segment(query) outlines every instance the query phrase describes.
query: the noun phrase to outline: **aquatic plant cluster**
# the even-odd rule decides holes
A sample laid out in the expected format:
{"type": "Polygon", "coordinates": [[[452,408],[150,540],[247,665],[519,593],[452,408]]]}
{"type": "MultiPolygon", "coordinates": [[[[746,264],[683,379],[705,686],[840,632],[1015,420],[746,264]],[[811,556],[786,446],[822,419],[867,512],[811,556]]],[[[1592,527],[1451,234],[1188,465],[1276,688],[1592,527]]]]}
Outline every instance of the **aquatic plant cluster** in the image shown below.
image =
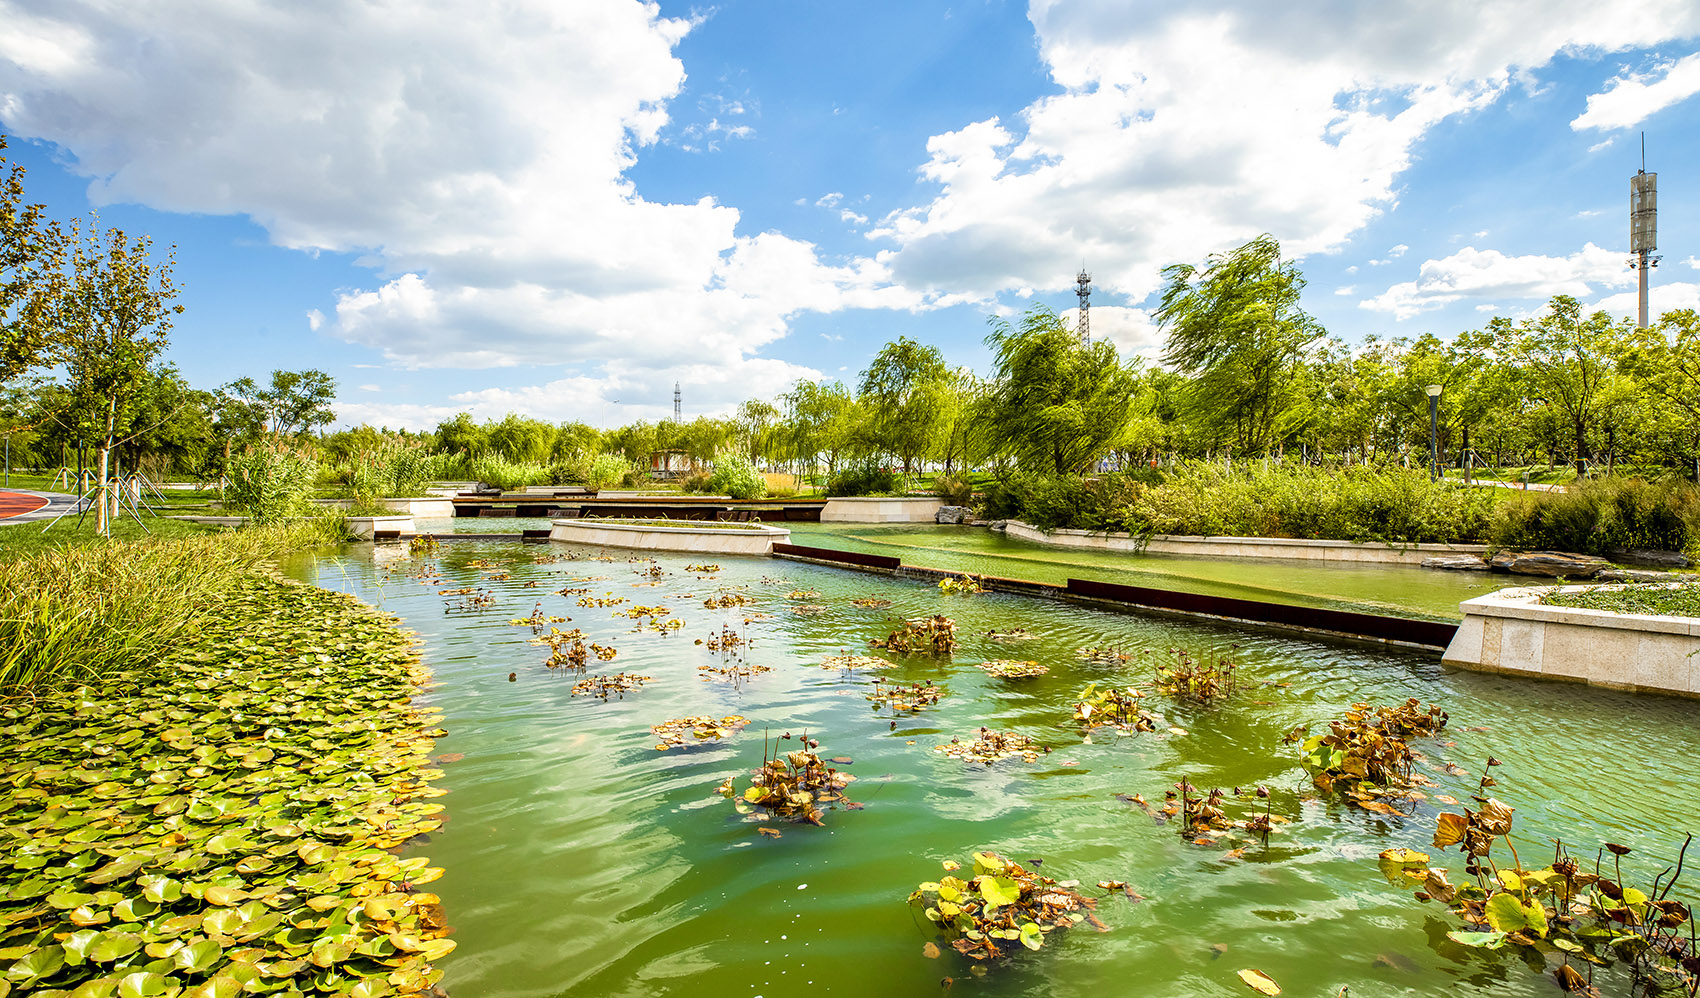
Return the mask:
{"type": "Polygon", "coordinates": [[[0,953],[7,962],[0,991],[83,996],[384,995],[424,994],[441,978],[433,963],[453,950],[440,900],[422,888],[443,873],[422,856],[401,859],[394,851],[441,822],[429,759],[441,730],[410,699],[422,676],[412,644],[384,615],[347,595],[255,578],[227,594],[221,613],[126,690],[72,691],[0,710],[0,737],[8,747],[0,766],[0,953]]]}
{"type": "MultiPolygon", "coordinates": [[[[821,806],[842,803],[853,809],[861,807],[844,797],[843,790],[855,777],[823,761],[817,753],[821,743],[805,734],[800,736],[801,748],[783,753],[777,744],[769,751],[764,741],[763,765],[752,773],[750,786],[740,793],[735,788],[733,778],[729,777],[716,791],[733,801],[740,813],[749,813],[753,809],[765,815],[816,825],[823,824],[824,812],[821,806]]],[[[781,739],[789,741],[792,737],[788,732],[781,739]]]]}
{"type": "MultiPolygon", "coordinates": [[[[951,874],[935,882],[923,882],[907,899],[939,930],[959,954],[981,962],[1003,956],[1007,947],[1014,943],[1033,951],[1042,948],[1047,934],[1090,920],[1095,927],[1105,928],[1093,913],[1097,901],[1054,879],[1029,870],[993,852],[977,852],[972,857],[974,876],[968,880],[951,874]]],[[[945,863],[947,873],[961,868],[953,860],[945,863]]],[[[937,956],[936,947],[926,955],[937,956]]]]}
{"type": "Polygon", "coordinates": [[[1632,993],[1700,994],[1700,946],[1690,906],[1669,896],[1680,880],[1692,834],[1685,840],[1674,867],[1667,867],[1643,889],[1626,884],[1620,861],[1633,850],[1610,841],[1599,846],[1591,863],[1572,854],[1561,840],[1554,842],[1553,861],[1536,870],[1525,867],[1511,838],[1516,809],[1484,793],[1498,783],[1491,771],[1501,763],[1490,756],[1474,800],[1477,807],[1438,814],[1432,844],[1437,850],[1455,847],[1464,856],[1466,881],[1454,886],[1445,868],[1429,866],[1430,856],[1410,849],[1389,850],[1381,854],[1381,868],[1391,881],[1416,882],[1415,898],[1447,905],[1467,926],[1447,933],[1449,940],[1478,951],[1516,950],[1536,969],[1549,966],[1545,954],[1556,953],[1559,962],[1552,972],[1555,983],[1565,992],[1596,996],[1595,968],[1627,965],[1632,993]],[[1511,862],[1503,866],[1493,855],[1494,845],[1504,843],[1511,862]]]}
{"type": "Polygon", "coordinates": [[[942,615],[935,615],[929,618],[920,618],[905,621],[903,625],[883,639],[870,639],[869,646],[903,654],[949,655],[956,647],[955,624],[951,619],[942,615]]]}

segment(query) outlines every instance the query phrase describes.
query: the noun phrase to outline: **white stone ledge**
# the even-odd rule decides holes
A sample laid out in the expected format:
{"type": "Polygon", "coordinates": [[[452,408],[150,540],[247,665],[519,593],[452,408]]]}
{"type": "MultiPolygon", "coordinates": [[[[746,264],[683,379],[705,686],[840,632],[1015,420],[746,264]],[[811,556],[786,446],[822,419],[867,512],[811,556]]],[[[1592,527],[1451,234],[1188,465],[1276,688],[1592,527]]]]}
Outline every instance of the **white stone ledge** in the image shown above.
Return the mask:
{"type": "Polygon", "coordinates": [[[1612,688],[1700,697],[1700,618],[1623,613],[1543,604],[1540,599],[1553,592],[1614,591],[1625,586],[1547,586],[1506,589],[1460,603],[1464,619],[1441,661],[1459,668],[1562,680],[1612,688]]]}
{"type": "Polygon", "coordinates": [[[715,526],[663,526],[615,523],[601,518],[586,519],[556,519],[552,521],[550,540],[589,545],[714,554],[769,556],[775,543],[790,543],[790,530],[758,524],[715,526]]]}
{"type": "Polygon", "coordinates": [[[1009,520],[1005,528],[1007,536],[1051,546],[1134,553],[1164,554],[1217,558],[1272,558],[1353,563],[1419,565],[1423,559],[1440,554],[1485,555],[1486,545],[1429,543],[1401,544],[1331,540],[1217,536],[1154,535],[1143,545],[1131,533],[1066,529],[1044,531],[1020,521],[1009,520]]]}
{"type": "Polygon", "coordinates": [[[935,522],[936,514],[943,504],[942,497],[829,497],[821,511],[820,522],[877,523],[935,522]]]}

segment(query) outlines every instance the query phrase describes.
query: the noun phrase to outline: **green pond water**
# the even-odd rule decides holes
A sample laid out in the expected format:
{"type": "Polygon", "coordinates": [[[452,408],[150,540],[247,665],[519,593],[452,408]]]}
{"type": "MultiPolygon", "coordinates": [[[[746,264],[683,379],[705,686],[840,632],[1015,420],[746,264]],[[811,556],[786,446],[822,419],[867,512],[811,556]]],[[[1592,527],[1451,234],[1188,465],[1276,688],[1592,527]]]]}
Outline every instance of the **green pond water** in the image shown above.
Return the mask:
{"type": "MultiPolygon", "coordinates": [[[[1258,600],[1441,620],[1457,620],[1459,602],[1506,586],[1525,585],[1538,580],[1476,572],[1439,571],[1410,566],[1356,566],[1273,559],[1209,559],[1062,549],[1010,538],[984,528],[942,527],[925,524],[878,525],[786,523],[795,544],[900,557],[905,564],[1059,584],[1071,577],[1258,600]]],[[[548,529],[548,518],[460,518],[418,522],[420,530],[444,532],[518,532],[523,529],[548,529]]]]}
{"type": "MultiPolygon", "coordinates": [[[[1294,996],[1419,994],[1554,995],[1554,985],[1512,956],[1477,957],[1444,940],[1455,919],[1382,878],[1375,857],[1390,846],[1427,849],[1439,803],[1423,801],[1411,817],[1375,815],[1316,794],[1282,735],[1299,723],[1320,729],[1356,701],[1432,700],[1452,713],[1444,739],[1419,741],[1440,792],[1467,799],[1489,754],[1503,761],[1496,795],[1518,808],[1516,839],[1524,858],[1550,854],[1554,835],[1589,853],[1601,839],[1628,844],[1641,882],[1671,863],[1686,830],[1700,826],[1700,783],[1691,776],[1700,730],[1693,703],[1442,669],[1433,654],[1373,649],[998,594],[946,596],[927,584],[782,561],[723,557],[713,580],[684,572],[692,557],[660,554],[661,586],[644,585],[648,560],[535,562],[567,546],[458,541],[431,559],[443,583],[424,586],[401,548],[364,545],[291,564],[292,574],[385,607],[419,634],[449,736],[440,740],[449,822],[417,849],[448,870],[438,883],[460,948],[442,963],[456,997],[685,995],[936,995],[948,975],[952,993],[988,995],[1250,995],[1235,972],[1258,967],[1294,996]],[[1098,912],[1110,932],[1077,927],[977,978],[958,956],[924,957],[931,926],[904,902],[916,884],[988,848],[1062,879],[1126,881],[1146,899],[1105,898],[1098,912]],[[858,777],[848,791],[865,809],[828,811],[823,828],[782,824],[783,838],[768,839],[713,791],[729,775],[743,787],[768,738],[807,732],[858,777]],[[1178,706],[1150,690],[1147,703],[1182,733],[1084,736],[1071,717],[1076,692],[1090,680],[1151,686],[1151,660],[1176,647],[1238,660],[1243,689],[1214,708],[1178,706]],[[1268,785],[1275,812],[1294,819],[1268,843],[1226,860],[1226,846],[1197,847],[1115,795],[1140,793],[1156,803],[1183,776],[1202,787],[1268,785]],[[952,659],[909,658],[885,674],[895,681],[934,680],[950,691],[938,707],[896,721],[864,699],[872,678],[818,667],[825,655],[860,651],[903,618],[939,612],[955,618],[961,643],[952,659]],[[591,672],[641,672],[654,680],[619,701],[570,696],[573,674],[547,668],[528,628],[508,625],[537,604],[620,654],[591,672]],[[932,749],[983,725],[1032,735],[1054,749],[1034,763],[964,764],[932,749]],[[754,723],[723,742],[658,753],[649,725],[684,715],[734,713],[754,723]],[[555,593],[570,584],[669,609],[687,625],[671,634],[633,631],[633,621],[555,593]],[[693,643],[729,624],[749,638],[744,661],[772,669],[737,686],[698,678],[723,656],[693,643]],[[994,679],[974,666],[989,658],[1037,659],[1052,671],[1025,682],[994,679]],[[437,589],[480,584],[496,594],[489,610],[448,613],[437,589]],[[705,610],[702,600],[732,587],[771,618],[744,624],[748,609],[705,610]],[[1111,645],[1136,654],[1124,667],[1088,664],[1075,649],[1111,645]],[[1038,636],[1020,645],[990,641],[985,632],[1020,625],[1038,636]],[[817,589],[821,613],[796,615],[792,589],[817,589]],[[504,565],[509,578],[490,582],[474,558],[504,565]],[[851,606],[862,595],[892,600],[883,611],[851,606]]],[[[1241,583],[1165,559],[1162,570],[1200,585],[1317,593],[1324,575],[1297,585],[1269,566],[1249,566],[1241,583]]],[[[885,551],[906,543],[936,553],[970,534],[883,528],[832,532],[885,551]]],[[[1000,575],[1047,560],[994,550],[973,552],[1000,575]]],[[[1368,602],[1376,584],[1349,569],[1353,603],[1368,602]]],[[[1462,860],[1435,852],[1460,881],[1462,860]]]]}

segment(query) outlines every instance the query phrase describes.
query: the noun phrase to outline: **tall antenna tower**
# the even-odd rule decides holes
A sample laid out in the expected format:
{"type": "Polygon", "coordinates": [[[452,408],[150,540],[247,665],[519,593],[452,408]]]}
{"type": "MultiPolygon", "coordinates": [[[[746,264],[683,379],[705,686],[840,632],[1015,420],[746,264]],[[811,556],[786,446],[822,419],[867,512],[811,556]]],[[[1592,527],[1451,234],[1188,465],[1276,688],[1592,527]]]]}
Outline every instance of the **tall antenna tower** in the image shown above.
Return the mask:
{"type": "Polygon", "coordinates": [[[682,400],[680,383],[676,380],[673,395],[673,418],[676,423],[682,422],[682,400]]]}
{"type": "Polygon", "coordinates": [[[1649,270],[1657,266],[1661,258],[1652,254],[1656,247],[1657,211],[1656,173],[1648,173],[1645,169],[1645,132],[1642,136],[1642,167],[1631,179],[1630,227],[1632,258],[1629,265],[1638,272],[1638,326],[1645,329],[1649,323],[1649,270]]]}
{"type": "Polygon", "coordinates": [[[1089,300],[1091,279],[1083,264],[1082,270],[1077,276],[1077,282],[1076,293],[1079,300],[1077,330],[1081,345],[1090,346],[1089,309],[1089,300]]]}

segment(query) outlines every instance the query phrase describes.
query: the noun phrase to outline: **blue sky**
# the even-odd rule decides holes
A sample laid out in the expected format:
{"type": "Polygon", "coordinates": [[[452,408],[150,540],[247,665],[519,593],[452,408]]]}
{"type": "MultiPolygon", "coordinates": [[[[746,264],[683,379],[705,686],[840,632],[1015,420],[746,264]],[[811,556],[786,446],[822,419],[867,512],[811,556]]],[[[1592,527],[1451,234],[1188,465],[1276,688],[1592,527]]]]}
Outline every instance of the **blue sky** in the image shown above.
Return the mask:
{"type": "Polygon", "coordinates": [[[611,423],[667,415],[677,379],[689,413],[718,412],[804,377],[853,378],[884,341],[907,334],[983,371],[985,320],[1037,300],[1071,310],[1073,276],[1083,259],[1095,277],[1093,332],[1150,358],[1162,342],[1149,318],[1162,269],[1272,231],[1307,274],[1306,305],[1336,337],[1451,335],[1499,315],[1525,316],[1560,291],[1619,312],[1634,307],[1626,250],[1628,184],[1646,130],[1649,168],[1660,173],[1662,267],[1655,271],[1653,309],[1699,306],[1700,6],[1661,0],[1613,5],[1573,2],[1151,5],[1100,0],[950,3],[557,3],[303,4],[249,0],[0,0],[0,120],[34,198],[175,244],[184,298],[169,357],[201,387],[278,368],[322,367],[338,380],[343,420],[426,427],[458,409],[611,423]]]}

